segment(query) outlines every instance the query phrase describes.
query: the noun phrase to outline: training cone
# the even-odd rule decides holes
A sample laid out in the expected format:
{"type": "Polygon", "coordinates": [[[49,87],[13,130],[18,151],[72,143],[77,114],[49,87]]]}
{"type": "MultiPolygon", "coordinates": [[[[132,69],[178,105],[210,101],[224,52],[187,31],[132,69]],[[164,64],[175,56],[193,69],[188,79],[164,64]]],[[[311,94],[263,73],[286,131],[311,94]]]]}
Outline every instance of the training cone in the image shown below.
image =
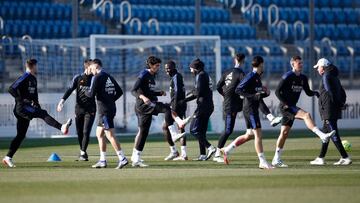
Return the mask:
{"type": "Polygon", "coordinates": [[[60,157],[55,153],[52,153],[48,159],[47,162],[57,162],[61,161],[60,157]]]}

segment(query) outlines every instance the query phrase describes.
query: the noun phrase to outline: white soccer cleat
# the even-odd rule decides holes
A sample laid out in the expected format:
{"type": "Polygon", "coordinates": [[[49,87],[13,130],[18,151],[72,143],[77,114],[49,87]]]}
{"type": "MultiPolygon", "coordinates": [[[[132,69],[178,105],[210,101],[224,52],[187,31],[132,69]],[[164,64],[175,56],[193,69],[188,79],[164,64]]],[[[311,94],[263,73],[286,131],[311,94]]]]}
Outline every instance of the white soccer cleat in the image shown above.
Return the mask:
{"type": "Polygon", "coordinates": [[[92,168],[106,168],[107,166],[107,161],[106,160],[102,161],[104,160],[99,160],[96,164],[92,165],[92,168]]]}
{"type": "Polygon", "coordinates": [[[179,153],[177,150],[175,153],[171,152],[170,153],[167,157],[164,158],[165,161],[169,161],[175,159],[173,158],[179,157],[179,153]]]}
{"type": "Polygon", "coordinates": [[[69,134],[68,133],[69,127],[70,127],[72,123],[72,119],[70,118],[69,118],[66,123],[61,126],[61,132],[65,135],[69,134]]]}
{"type": "Polygon", "coordinates": [[[121,161],[119,160],[118,166],[114,169],[121,169],[127,165],[128,165],[128,161],[126,157],[124,157],[121,161]]]}
{"type": "Polygon", "coordinates": [[[217,156],[213,158],[213,161],[219,163],[224,163],[224,159],[220,156],[217,156]]]}
{"type": "Polygon", "coordinates": [[[188,159],[188,157],[186,156],[179,156],[175,158],[174,157],[173,161],[187,161],[188,159]]]}
{"type": "Polygon", "coordinates": [[[140,160],[136,162],[132,162],[132,167],[136,167],[143,168],[150,166],[146,164],[142,161],[140,160]]]}
{"type": "Polygon", "coordinates": [[[316,158],[312,161],[310,161],[310,165],[318,165],[319,166],[327,164],[325,163],[325,159],[323,158],[318,157],[316,158]]]}
{"type": "Polygon", "coordinates": [[[336,131],[334,130],[329,133],[326,133],[325,136],[320,137],[321,141],[324,143],[328,143],[331,136],[335,135],[336,133],[336,131]]]}
{"type": "Polygon", "coordinates": [[[206,157],[208,156],[205,155],[199,155],[199,157],[192,160],[195,161],[206,161],[206,157]]]}
{"type": "Polygon", "coordinates": [[[272,120],[270,124],[271,124],[272,127],[274,127],[281,123],[282,119],[282,118],[283,117],[279,116],[277,117],[276,117],[272,120]]]}
{"type": "Polygon", "coordinates": [[[2,161],[4,165],[10,168],[15,168],[16,166],[12,160],[12,158],[8,157],[4,157],[2,161]]]}
{"type": "Polygon", "coordinates": [[[273,159],[272,162],[272,166],[279,168],[288,168],[288,165],[287,165],[281,160],[280,159],[276,160],[273,159]]]}
{"type": "Polygon", "coordinates": [[[210,146],[208,149],[208,154],[207,152],[206,160],[210,159],[215,153],[216,152],[216,148],[214,146],[210,146]]]}
{"type": "Polygon", "coordinates": [[[275,167],[271,165],[266,161],[261,161],[259,164],[259,168],[262,169],[274,169],[275,167]]]}
{"type": "Polygon", "coordinates": [[[351,161],[350,157],[346,157],[348,158],[340,158],[340,160],[339,161],[334,163],[333,165],[350,165],[352,163],[352,159],[351,161]]]}

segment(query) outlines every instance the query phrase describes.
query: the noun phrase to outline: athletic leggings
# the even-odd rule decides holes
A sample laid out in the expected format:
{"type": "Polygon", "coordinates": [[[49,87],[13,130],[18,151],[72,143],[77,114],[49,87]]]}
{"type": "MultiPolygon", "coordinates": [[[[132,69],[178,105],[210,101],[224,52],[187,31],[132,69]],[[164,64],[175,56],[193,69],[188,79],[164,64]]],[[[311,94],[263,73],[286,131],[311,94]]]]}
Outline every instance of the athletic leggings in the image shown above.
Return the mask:
{"type": "Polygon", "coordinates": [[[88,113],[84,113],[76,115],[75,119],[79,145],[80,145],[80,149],[85,152],[86,152],[88,145],[90,137],[91,130],[94,122],[95,117],[95,113],[91,113],[87,112],[88,113]]]}
{"type": "Polygon", "coordinates": [[[211,145],[208,141],[206,137],[206,134],[209,120],[212,113],[212,110],[210,113],[197,115],[195,116],[190,125],[190,133],[198,140],[199,144],[200,154],[202,155],[206,155],[206,148],[210,147],[211,145]]]}
{"type": "MultiPolygon", "coordinates": [[[[324,120],[323,127],[323,131],[324,133],[328,133],[332,131],[332,130],[336,130],[336,134],[331,137],[331,139],[339,152],[341,154],[342,158],[347,158],[348,156],[342,144],[339,133],[337,125],[337,120],[324,120]]],[[[329,142],[325,143],[322,143],[322,146],[321,151],[319,156],[320,158],[324,158],[327,152],[328,148],[329,142]]]]}

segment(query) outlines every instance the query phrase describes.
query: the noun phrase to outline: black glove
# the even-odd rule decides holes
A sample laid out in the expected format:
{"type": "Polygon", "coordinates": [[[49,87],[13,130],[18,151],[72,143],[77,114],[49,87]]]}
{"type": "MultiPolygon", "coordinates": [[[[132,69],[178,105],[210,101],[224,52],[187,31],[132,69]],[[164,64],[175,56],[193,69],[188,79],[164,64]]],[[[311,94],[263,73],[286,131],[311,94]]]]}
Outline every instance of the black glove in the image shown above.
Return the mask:
{"type": "Polygon", "coordinates": [[[318,99],[320,95],[318,91],[314,91],[314,94],[318,99]]]}

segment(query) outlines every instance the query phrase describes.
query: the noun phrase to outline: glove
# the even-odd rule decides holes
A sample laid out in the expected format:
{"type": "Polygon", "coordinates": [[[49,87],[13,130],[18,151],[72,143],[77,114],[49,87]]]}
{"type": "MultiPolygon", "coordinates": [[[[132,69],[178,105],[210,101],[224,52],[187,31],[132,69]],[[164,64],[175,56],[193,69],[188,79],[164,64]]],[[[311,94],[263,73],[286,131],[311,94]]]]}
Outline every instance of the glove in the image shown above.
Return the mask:
{"type": "Polygon", "coordinates": [[[318,91],[315,91],[314,94],[318,99],[320,95],[318,91]]]}
{"type": "Polygon", "coordinates": [[[58,104],[57,107],[57,111],[60,112],[62,111],[64,104],[65,100],[63,99],[61,99],[58,104]]]}

